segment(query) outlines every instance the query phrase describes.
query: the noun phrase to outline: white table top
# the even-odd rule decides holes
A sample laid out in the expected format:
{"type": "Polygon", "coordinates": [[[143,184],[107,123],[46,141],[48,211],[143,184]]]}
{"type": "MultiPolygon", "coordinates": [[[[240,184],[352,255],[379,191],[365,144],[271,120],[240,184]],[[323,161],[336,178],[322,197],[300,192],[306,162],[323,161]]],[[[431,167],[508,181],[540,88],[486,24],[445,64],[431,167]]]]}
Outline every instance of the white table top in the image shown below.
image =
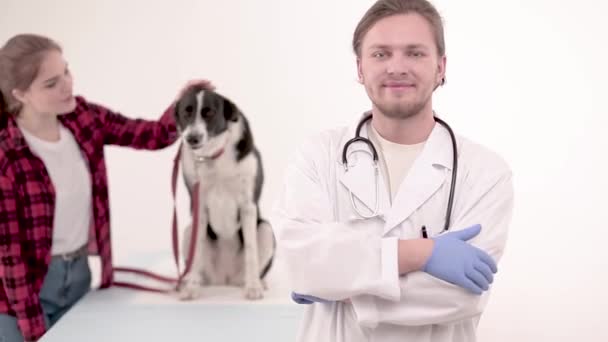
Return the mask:
{"type": "Polygon", "coordinates": [[[206,289],[203,297],[193,301],[181,301],[171,296],[117,288],[92,291],[73,307],[40,341],[46,342],[55,341],[69,342],[124,341],[181,341],[188,340],[211,341],[279,341],[283,342],[295,340],[302,312],[302,306],[290,303],[284,296],[265,298],[259,301],[248,301],[242,298],[242,290],[235,288],[212,288],[206,289]]]}
{"type": "MultiPolygon", "coordinates": [[[[269,290],[265,291],[264,298],[257,301],[245,300],[242,288],[230,287],[212,287],[204,288],[201,298],[190,301],[181,301],[175,297],[169,295],[119,288],[92,291],[82,299],[49,330],[40,341],[45,342],[59,341],[63,342],[132,341],[182,341],[186,340],[207,341],[243,341],[284,342],[295,341],[297,331],[302,314],[303,306],[293,303],[290,298],[289,291],[280,277],[282,264],[279,258],[267,278],[269,290]]],[[[142,267],[169,276],[175,275],[175,268],[168,253],[154,252],[146,254],[142,253],[130,255],[128,266],[142,267]]],[[[133,275],[119,274],[116,279],[155,287],[164,285],[133,275]]],[[[98,287],[99,261],[92,257],[89,261],[93,270],[93,287],[98,287]]]]}

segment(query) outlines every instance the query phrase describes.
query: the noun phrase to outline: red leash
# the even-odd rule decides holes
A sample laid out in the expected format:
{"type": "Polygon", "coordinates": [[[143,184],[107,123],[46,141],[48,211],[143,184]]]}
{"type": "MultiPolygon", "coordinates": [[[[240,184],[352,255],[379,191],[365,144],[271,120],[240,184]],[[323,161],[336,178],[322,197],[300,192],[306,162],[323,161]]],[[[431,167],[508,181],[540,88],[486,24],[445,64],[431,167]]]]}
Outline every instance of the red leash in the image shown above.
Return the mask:
{"type": "Polygon", "coordinates": [[[123,267],[116,267],[112,270],[116,273],[131,273],[151,278],[155,280],[173,285],[173,289],[164,289],[149,287],[132,283],[115,281],[112,286],[122,287],[153,292],[164,293],[169,293],[175,291],[183,278],[190,270],[195,252],[196,242],[198,238],[199,210],[199,182],[194,184],[192,196],[193,197],[191,210],[193,214],[192,231],[188,254],[186,259],[184,272],[180,274],[179,259],[179,239],[176,208],[176,192],[178,173],[182,147],[180,143],[179,148],[174,160],[174,166],[172,176],[173,215],[172,226],[172,240],[173,254],[178,276],[175,278],[164,276],[140,269],[123,267]]]}

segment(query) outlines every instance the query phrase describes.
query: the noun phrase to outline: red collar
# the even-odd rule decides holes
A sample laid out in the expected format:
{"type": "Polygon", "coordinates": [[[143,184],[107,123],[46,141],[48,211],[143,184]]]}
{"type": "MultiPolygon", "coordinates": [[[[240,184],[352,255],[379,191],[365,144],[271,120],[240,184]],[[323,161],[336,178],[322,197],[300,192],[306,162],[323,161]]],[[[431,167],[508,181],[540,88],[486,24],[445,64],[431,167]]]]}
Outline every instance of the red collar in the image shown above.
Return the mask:
{"type": "Polygon", "coordinates": [[[195,157],[196,162],[203,163],[211,160],[215,160],[217,159],[224,153],[225,149],[223,146],[221,149],[216,152],[216,153],[209,157],[195,157]]]}
{"type": "Polygon", "coordinates": [[[218,158],[224,153],[225,150],[222,146],[222,148],[215,153],[215,154],[210,157],[207,158],[210,159],[214,160],[218,158]]]}

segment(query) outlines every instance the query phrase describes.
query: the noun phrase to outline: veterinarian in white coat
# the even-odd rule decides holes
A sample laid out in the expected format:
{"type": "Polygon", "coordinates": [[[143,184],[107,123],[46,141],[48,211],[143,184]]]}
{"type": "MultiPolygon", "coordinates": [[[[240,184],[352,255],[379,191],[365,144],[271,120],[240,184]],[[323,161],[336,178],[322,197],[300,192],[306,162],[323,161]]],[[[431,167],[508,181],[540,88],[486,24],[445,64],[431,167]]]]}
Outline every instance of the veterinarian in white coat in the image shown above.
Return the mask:
{"type": "Polygon", "coordinates": [[[370,145],[357,141],[348,148],[348,171],[343,165],[343,148],[354,136],[362,117],[357,117],[351,126],[329,130],[314,136],[297,151],[287,169],[285,181],[274,211],[272,224],[277,237],[278,255],[284,258],[295,301],[307,304],[297,341],[361,342],[365,341],[476,342],[476,328],[489,296],[489,290],[497,271],[496,264],[504,252],[513,204],[511,172],[507,164],[493,152],[457,134],[454,139],[458,156],[455,163],[450,131],[435,121],[431,103],[432,92],[444,81],[445,63],[442,30],[431,19],[440,17],[426,0],[381,0],[368,11],[355,32],[354,43],[360,79],[373,103],[371,120],[361,125],[360,136],[369,139],[378,151],[378,174],[375,169],[370,145]],[[455,166],[457,170],[450,219],[446,215],[455,166]],[[446,232],[444,226],[447,218],[449,222],[446,232]]]}

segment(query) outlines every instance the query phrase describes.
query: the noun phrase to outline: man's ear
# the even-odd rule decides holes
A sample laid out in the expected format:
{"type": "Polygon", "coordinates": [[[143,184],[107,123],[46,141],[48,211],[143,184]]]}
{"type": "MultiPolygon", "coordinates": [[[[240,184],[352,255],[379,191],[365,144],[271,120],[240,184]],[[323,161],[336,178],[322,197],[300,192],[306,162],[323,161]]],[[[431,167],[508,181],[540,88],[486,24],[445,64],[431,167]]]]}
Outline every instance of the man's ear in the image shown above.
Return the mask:
{"type": "Polygon", "coordinates": [[[224,104],[223,108],[224,114],[225,119],[229,121],[237,121],[239,112],[239,110],[233,102],[226,98],[224,98],[224,104]]]}
{"type": "Polygon", "coordinates": [[[356,62],[357,66],[358,82],[361,84],[365,83],[364,82],[363,74],[362,72],[361,59],[359,58],[357,58],[356,62]]]}
{"type": "Polygon", "coordinates": [[[435,89],[440,86],[441,86],[445,85],[446,81],[446,70],[447,60],[446,56],[442,56],[439,61],[437,68],[438,68],[438,74],[437,72],[438,77],[437,84],[435,89]]]}

